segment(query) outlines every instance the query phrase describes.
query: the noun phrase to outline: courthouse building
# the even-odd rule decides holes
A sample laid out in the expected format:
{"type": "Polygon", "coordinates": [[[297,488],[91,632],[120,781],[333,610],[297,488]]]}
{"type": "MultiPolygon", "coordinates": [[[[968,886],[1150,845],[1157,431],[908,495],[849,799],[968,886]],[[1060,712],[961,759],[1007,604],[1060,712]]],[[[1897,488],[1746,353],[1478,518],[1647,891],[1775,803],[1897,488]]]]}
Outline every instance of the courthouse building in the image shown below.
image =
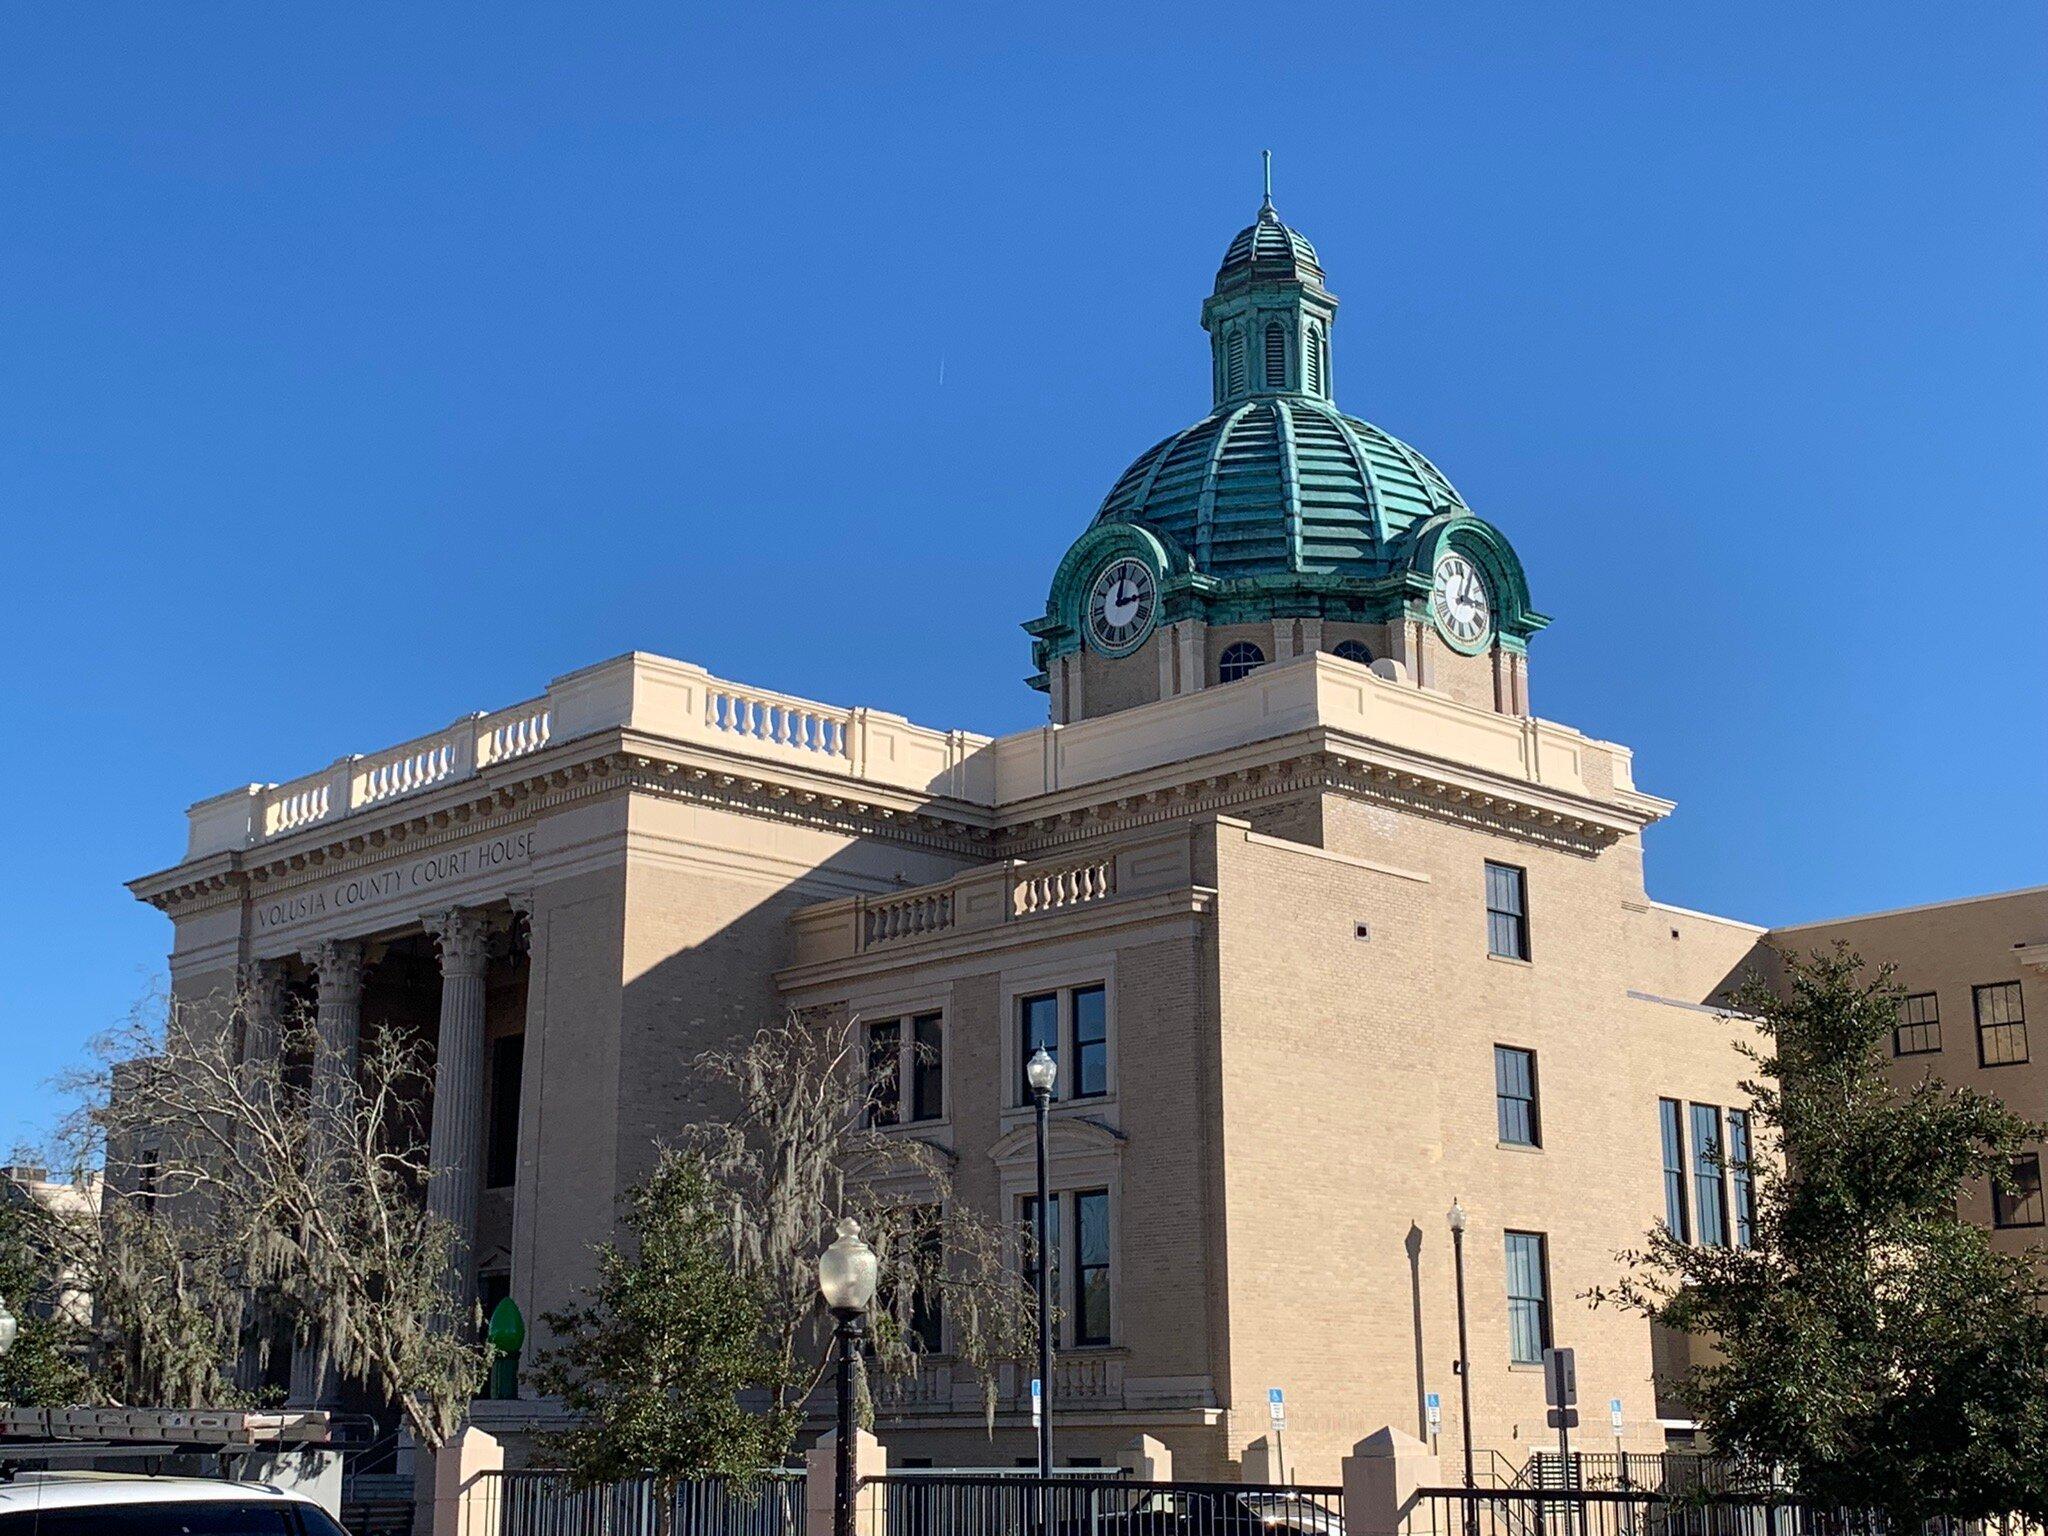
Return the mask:
{"type": "MultiPolygon", "coordinates": [[[[1440,1395],[1444,1454],[1459,1449],[1455,1292],[1447,1208],[1464,1205],[1476,1443],[1507,1451],[1545,1440],[1539,1352],[1571,1343],[1597,1423],[1619,1398],[1626,1444],[1656,1449],[1686,1420],[1664,1388],[1685,1344],[1585,1297],[1660,1218],[1702,1243],[1747,1240],[1748,1185],[1718,1154],[1746,1141],[1740,1025],[1715,1005],[1768,936],[1760,926],[1661,904],[1645,888],[1642,833],[1674,807],[1636,784],[1629,749],[1533,714],[1529,654],[1547,619],[1512,544],[1423,453],[1338,408],[1337,304],[1312,247],[1268,206],[1230,243],[1201,316],[1211,355],[1212,410],[1136,457],[1063,553],[1049,542],[1046,606],[1025,625],[1049,722],[1002,738],[767,692],[678,660],[634,652],[555,679],[533,698],[282,783],[251,783],[192,807],[184,857],[132,889],[174,919],[173,989],[193,1000],[254,980],[307,997],[341,1038],[370,1018],[417,1028],[439,1045],[431,1151],[486,1302],[509,1291],[533,1319],[587,1281],[621,1193],[703,1102],[689,1062],[801,1004],[857,1011],[879,1051],[918,1052],[902,1079],[901,1130],[946,1150],[961,1200],[1016,1218],[1034,1180],[1024,1056],[1043,1043],[1061,1065],[1051,1136],[1063,1310],[1054,1385],[1064,1457],[1108,1460],[1139,1433],[1164,1440],[1184,1475],[1230,1476],[1263,1458],[1269,1388],[1287,1396],[1287,1459],[1302,1476],[1330,1477],[1339,1452],[1384,1423],[1421,1435],[1440,1395]]],[[[2024,1037],[2048,964],[2048,897],[2038,893],[1844,925],[1874,955],[1897,952],[1922,1003],[1902,1026],[1902,1070],[1933,1059],[2042,1092],[2024,1037]]],[[[944,1334],[914,1380],[889,1390],[881,1427],[895,1454],[980,1466],[1030,1454],[1023,1379],[1006,1375],[994,1445],[984,1439],[979,1387],[946,1356],[944,1334]]],[[[2040,1221],[2038,1193],[1999,1216],[2040,1221]]],[[[546,1405],[493,1405],[499,1423],[546,1405]]]]}

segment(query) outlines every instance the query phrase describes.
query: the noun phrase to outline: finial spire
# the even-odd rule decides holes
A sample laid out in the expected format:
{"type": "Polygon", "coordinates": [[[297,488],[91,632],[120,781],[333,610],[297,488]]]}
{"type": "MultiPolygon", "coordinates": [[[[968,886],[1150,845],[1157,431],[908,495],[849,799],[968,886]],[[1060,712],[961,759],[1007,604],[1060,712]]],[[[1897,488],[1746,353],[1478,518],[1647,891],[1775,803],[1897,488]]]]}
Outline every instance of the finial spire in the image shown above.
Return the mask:
{"type": "Polygon", "coordinates": [[[1262,150],[1264,193],[1261,212],[1272,212],[1274,208],[1272,197],[1272,154],[1270,150],[1262,150]]]}

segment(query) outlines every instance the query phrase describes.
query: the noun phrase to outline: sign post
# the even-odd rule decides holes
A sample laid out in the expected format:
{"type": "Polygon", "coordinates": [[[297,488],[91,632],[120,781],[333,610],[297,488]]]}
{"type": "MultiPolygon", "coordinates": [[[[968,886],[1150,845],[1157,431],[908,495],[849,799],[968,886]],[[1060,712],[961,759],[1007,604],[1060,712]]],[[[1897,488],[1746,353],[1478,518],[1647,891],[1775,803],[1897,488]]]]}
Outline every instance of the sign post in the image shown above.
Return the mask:
{"type": "Polygon", "coordinates": [[[1623,1446],[1623,1432],[1624,1420],[1623,1399],[1614,1398],[1609,1401],[1610,1422],[1616,1445],[1617,1466],[1619,1470],[1620,1485],[1624,1490],[1629,1486],[1626,1456],[1623,1446]]]}
{"type": "Polygon", "coordinates": [[[1287,1419],[1283,1392],[1280,1387],[1269,1388],[1268,1395],[1269,1416],[1274,1437],[1274,1470],[1281,1482],[1289,1482],[1284,1455],[1284,1435],[1287,1419]]]}
{"type": "Polygon", "coordinates": [[[1442,1418],[1441,1394],[1430,1392],[1426,1395],[1426,1412],[1427,1432],[1432,1454],[1437,1451],[1442,1418]]]}

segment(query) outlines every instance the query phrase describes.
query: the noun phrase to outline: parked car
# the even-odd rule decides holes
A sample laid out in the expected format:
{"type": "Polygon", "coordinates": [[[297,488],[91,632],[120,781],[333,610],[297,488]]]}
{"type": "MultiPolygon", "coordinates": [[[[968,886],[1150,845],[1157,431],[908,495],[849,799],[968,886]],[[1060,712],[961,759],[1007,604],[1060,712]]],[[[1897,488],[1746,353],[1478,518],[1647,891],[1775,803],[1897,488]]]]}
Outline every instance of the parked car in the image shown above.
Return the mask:
{"type": "Polygon", "coordinates": [[[342,1529],[316,1502],[300,1494],[265,1485],[193,1478],[68,1472],[39,1474],[23,1473],[0,1485],[0,1536],[344,1536],[342,1529]]]}
{"type": "Polygon", "coordinates": [[[1305,1496],[1273,1491],[1238,1491],[1219,1485],[1211,1488],[1157,1489],[1143,1493],[1125,1512],[1095,1514],[1076,1520],[1057,1522],[1057,1536],[1345,1536],[1341,1516],[1305,1496]]]}

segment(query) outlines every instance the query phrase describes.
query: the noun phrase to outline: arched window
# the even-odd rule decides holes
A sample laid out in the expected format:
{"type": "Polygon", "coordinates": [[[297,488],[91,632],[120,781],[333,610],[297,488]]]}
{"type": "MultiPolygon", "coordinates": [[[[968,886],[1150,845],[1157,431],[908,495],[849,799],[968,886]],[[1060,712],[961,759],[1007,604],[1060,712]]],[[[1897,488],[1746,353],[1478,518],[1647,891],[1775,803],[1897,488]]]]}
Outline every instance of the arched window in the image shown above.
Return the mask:
{"type": "Polygon", "coordinates": [[[1368,666],[1372,664],[1375,658],[1367,645],[1355,639],[1347,639],[1337,644],[1333,649],[1332,654],[1341,659],[1368,666]]]}
{"type": "Polygon", "coordinates": [[[1284,388],[1286,383],[1286,342],[1284,330],[1278,322],[1268,324],[1265,333],[1265,383],[1268,388],[1284,388]]]}
{"type": "Polygon", "coordinates": [[[1325,393],[1323,369],[1323,334],[1320,326],[1311,325],[1307,332],[1305,354],[1306,390],[1312,394],[1321,395],[1325,393]]]}
{"type": "Polygon", "coordinates": [[[1251,642],[1238,642],[1230,645],[1223,651],[1219,663],[1219,681],[1225,683],[1235,681],[1256,670],[1265,663],[1266,659],[1260,647],[1251,642]]]}
{"type": "Polygon", "coordinates": [[[1235,330],[1230,335],[1227,347],[1226,396],[1235,396],[1244,392],[1246,385],[1246,342],[1243,330],[1235,330]]]}

